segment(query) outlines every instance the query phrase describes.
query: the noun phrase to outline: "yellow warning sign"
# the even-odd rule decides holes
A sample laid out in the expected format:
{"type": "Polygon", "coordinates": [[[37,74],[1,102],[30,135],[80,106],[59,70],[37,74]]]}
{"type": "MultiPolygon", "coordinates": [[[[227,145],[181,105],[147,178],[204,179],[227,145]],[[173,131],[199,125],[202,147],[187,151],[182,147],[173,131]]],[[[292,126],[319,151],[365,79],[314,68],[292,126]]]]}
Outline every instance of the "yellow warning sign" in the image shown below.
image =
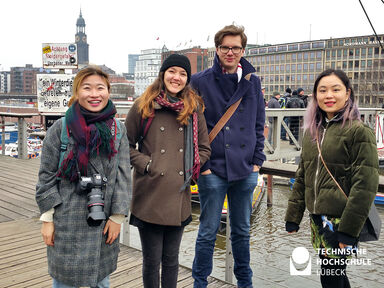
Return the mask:
{"type": "Polygon", "coordinates": [[[45,46],[47,47],[43,47],[43,54],[49,53],[53,52],[52,51],[50,46],[45,46]]]}

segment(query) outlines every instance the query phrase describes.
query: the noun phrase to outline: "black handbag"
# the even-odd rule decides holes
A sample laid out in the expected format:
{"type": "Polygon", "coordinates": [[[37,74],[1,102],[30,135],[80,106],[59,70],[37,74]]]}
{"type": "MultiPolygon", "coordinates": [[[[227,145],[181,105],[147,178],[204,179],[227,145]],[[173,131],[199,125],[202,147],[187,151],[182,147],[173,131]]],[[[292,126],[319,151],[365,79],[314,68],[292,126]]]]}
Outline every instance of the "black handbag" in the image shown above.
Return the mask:
{"type": "Polygon", "coordinates": [[[359,240],[359,241],[364,242],[371,241],[375,241],[379,240],[381,230],[382,222],[379,215],[374,203],[374,201],[371,206],[368,217],[360,233],[359,240]]]}
{"type": "MultiPolygon", "coordinates": [[[[373,201],[368,215],[368,216],[360,233],[359,237],[359,241],[362,242],[375,241],[379,240],[381,230],[382,222],[374,203],[373,201]]],[[[317,143],[318,152],[324,166],[331,177],[337,186],[347,199],[348,199],[348,197],[331,173],[328,168],[322,156],[318,139],[316,139],[317,143]]]]}

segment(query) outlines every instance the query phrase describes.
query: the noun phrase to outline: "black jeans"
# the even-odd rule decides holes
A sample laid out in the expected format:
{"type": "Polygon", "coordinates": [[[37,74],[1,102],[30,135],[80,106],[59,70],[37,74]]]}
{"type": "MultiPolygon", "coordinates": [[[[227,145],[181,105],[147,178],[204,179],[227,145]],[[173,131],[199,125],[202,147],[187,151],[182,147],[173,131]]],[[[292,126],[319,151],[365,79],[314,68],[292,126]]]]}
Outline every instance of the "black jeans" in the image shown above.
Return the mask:
{"type": "MultiPolygon", "coordinates": [[[[349,288],[351,287],[346,273],[346,265],[332,265],[328,263],[327,265],[322,264],[321,267],[321,274],[320,278],[321,282],[323,288],[349,288]]],[[[320,255],[320,258],[324,259],[324,257],[320,255]]]]}
{"type": "Polygon", "coordinates": [[[142,248],[143,260],[143,283],[145,288],[156,288],[160,287],[159,282],[159,276],[160,262],[161,264],[161,288],[176,288],[177,284],[179,262],[178,259],[179,249],[183,233],[184,227],[170,226],[164,226],[156,225],[156,228],[147,226],[138,228],[139,230],[142,248]]]}

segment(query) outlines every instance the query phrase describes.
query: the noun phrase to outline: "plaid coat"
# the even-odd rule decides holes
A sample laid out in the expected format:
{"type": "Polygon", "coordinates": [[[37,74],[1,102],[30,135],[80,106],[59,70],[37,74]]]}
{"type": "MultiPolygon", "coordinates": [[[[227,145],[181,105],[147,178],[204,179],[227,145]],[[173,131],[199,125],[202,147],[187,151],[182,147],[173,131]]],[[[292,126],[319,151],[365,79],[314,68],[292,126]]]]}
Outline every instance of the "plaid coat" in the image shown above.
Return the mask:
{"type": "MultiPolygon", "coordinates": [[[[36,188],[36,200],[41,213],[45,212],[54,207],[55,208],[54,219],[55,232],[54,247],[47,246],[48,266],[49,274],[59,281],[71,286],[93,286],[111,273],[116,269],[119,250],[119,237],[110,245],[105,243],[107,237],[102,234],[105,224],[105,220],[100,226],[90,227],[86,220],[88,212],[87,205],[87,192],[77,193],[76,184],[64,179],[57,182],[56,175],[59,163],[61,141],[60,137],[62,121],[56,121],[48,131],[44,141],[38,182],[36,188]]],[[[109,215],[118,214],[127,215],[131,196],[131,180],[129,146],[127,139],[125,126],[121,123],[119,136],[115,141],[115,149],[119,152],[109,161],[107,156],[101,155],[90,159],[88,167],[88,176],[97,173],[106,176],[108,180],[105,192],[105,205],[104,210],[108,219],[109,215]]],[[[73,148],[74,139],[70,137],[66,154],[73,148]]]]}

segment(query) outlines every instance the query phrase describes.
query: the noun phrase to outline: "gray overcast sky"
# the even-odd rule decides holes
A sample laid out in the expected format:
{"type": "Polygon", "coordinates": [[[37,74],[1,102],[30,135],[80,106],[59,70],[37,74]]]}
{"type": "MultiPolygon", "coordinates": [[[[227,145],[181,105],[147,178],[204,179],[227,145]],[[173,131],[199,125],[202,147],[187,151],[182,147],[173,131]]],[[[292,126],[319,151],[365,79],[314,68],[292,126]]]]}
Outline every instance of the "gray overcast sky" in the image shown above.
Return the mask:
{"type": "MultiPolygon", "coordinates": [[[[144,49],[159,48],[165,45],[171,49],[187,48],[190,44],[213,48],[213,35],[224,26],[233,22],[244,26],[250,44],[272,44],[350,36],[371,35],[373,32],[358,0],[232,0],[137,0],[133,1],[125,0],[32,0],[2,0],[1,5],[0,25],[1,29],[0,62],[0,70],[9,70],[9,67],[31,64],[35,67],[42,67],[42,43],[69,43],[74,41],[76,30],[76,22],[81,7],[86,24],[86,33],[88,37],[90,62],[94,64],[104,64],[118,72],[127,72],[127,55],[137,53],[144,49]]],[[[384,34],[384,3],[380,0],[361,0],[378,34],[384,34]]]]}

